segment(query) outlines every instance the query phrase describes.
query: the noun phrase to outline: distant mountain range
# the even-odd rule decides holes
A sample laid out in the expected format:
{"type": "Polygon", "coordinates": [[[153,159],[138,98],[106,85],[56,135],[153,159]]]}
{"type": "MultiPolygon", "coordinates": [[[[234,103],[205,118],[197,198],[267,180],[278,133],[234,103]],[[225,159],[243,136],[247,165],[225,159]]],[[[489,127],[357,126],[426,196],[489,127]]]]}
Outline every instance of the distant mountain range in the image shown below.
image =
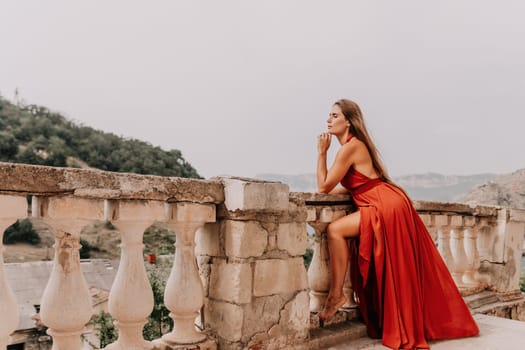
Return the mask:
{"type": "MultiPolygon", "coordinates": [[[[394,181],[409,193],[411,198],[415,200],[424,200],[448,202],[460,202],[472,204],[498,205],[508,207],[525,209],[525,169],[520,169],[512,173],[499,175],[488,173],[462,176],[456,175],[446,175],[435,173],[416,174],[394,177],[394,181]]],[[[317,190],[315,173],[296,175],[270,174],[260,174],[255,177],[262,179],[282,182],[289,185],[291,191],[304,192],[313,192],[317,190]]]]}
{"type": "Polygon", "coordinates": [[[491,205],[497,205],[515,208],[525,209],[525,169],[521,169],[511,173],[498,176],[492,180],[476,187],[461,197],[461,202],[472,203],[477,203],[491,205]]]}
{"type": "Polygon", "coordinates": [[[393,179],[400,186],[407,191],[411,198],[419,200],[427,200],[449,202],[455,202],[462,201],[463,196],[475,187],[495,179],[498,175],[489,173],[470,175],[446,175],[435,173],[420,174],[400,176],[393,179]]]}

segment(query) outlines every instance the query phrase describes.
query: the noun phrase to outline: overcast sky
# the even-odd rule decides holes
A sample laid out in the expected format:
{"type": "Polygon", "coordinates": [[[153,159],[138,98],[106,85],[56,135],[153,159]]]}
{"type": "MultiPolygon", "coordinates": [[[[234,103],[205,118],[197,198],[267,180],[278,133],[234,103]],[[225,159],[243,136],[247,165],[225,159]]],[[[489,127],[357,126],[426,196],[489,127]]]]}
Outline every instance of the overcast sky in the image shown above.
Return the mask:
{"type": "Polygon", "coordinates": [[[0,93],[12,101],[16,87],[25,102],[44,105],[80,123],[130,138],[137,138],[166,149],[180,149],[187,160],[205,177],[227,174],[253,177],[261,173],[297,174],[315,172],[316,135],[325,130],[327,115],[333,102],[342,97],[355,100],[361,107],[370,130],[392,176],[433,171],[445,174],[507,173],[525,166],[525,1],[439,0],[332,1],[278,0],[252,1],[111,1],[44,1],[0,0],[0,93]]]}

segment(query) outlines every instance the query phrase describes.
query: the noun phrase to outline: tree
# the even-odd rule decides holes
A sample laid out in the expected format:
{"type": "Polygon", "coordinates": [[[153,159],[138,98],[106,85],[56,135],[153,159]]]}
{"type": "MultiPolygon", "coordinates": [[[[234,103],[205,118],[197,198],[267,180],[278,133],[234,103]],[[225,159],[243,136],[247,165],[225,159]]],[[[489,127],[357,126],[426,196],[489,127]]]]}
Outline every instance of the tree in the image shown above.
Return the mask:
{"type": "Polygon", "coordinates": [[[6,229],[4,234],[3,241],[4,244],[27,243],[34,245],[39,244],[41,240],[39,235],[34,229],[32,223],[27,219],[22,220],[18,220],[12,225],[6,229]]]}
{"type": "Polygon", "coordinates": [[[66,166],[68,157],[78,158],[92,167],[104,170],[120,172],[131,172],[164,176],[174,176],[200,178],[196,170],[182,156],[180,151],[176,150],[165,151],[146,142],[134,139],[128,139],[81,125],[76,124],[57,113],[49,111],[46,107],[31,105],[25,107],[13,104],[4,99],[0,99],[0,160],[40,165],[66,166]]]}
{"type": "Polygon", "coordinates": [[[4,161],[12,159],[17,153],[18,151],[18,144],[14,136],[6,132],[0,132],[0,160],[4,161]]]}

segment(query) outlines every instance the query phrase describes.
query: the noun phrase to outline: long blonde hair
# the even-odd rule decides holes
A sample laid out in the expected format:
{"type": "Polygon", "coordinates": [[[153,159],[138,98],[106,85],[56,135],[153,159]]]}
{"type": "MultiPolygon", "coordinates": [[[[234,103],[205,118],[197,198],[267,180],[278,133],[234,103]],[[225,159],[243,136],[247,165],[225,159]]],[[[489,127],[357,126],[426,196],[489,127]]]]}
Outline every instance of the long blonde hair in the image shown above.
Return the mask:
{"type": "Polygon", "coordinates": [[[371,157],[373,167],[379,177],[384,181],[394,185],[394,184],[381,160],[379,152],[373,142],[366,128],[360,107],[354,102],[348,99],[340,99],[333,104],[339,106],[346,120],[348,120],[350,124],[350,128],[349,130],[352,135],[365,144],[371,157]]]}

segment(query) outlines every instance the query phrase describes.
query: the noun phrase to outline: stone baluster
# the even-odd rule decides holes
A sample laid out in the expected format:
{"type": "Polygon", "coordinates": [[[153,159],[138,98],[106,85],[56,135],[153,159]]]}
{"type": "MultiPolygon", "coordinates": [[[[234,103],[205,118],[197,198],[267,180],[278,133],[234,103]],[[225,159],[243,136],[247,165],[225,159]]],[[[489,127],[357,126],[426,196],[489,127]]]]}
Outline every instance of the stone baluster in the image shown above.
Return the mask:
{"type": "Polygon", "coordinates": [[[103,210],[101,201],[64,196],[44,198],[40,197],[33,197],[33,215],[41,218],[49,225],[55,229],[55,258],[50,278],[42,296],[40,313],[42,322],[48,327],[47,333],[53,337],[53,345],[52,350],[81,350],[81,335],[87,322],[89,321],[93,314],[91,298],[89,292],[88,287],[80,268],[79,241],[81,229],[93,220],[103,218],[103,210]]]}
{"type": "MultiPolygon", "coordinates": [[[[345,277],[345,279],[343,287],[343,293],[345,296],[347,301],[346,302],[343,306],[343,308],[353,308],[357,306],[354,300],[353,290],[351,282],[350,274],[351,262],[349,262],[349,264],[345,277]]],[[[347,241],[348,245],[351,241],[347,241]]]]}
{"type": "Polygon", "coordinates": [[[465,268],[465,272],[463,276],[463,283],[470,287],[476,287],[480,283],[477,279],[477,272],[480,266],[480,257],[477,245],[479,227],[476,223],[476,218],[472,216],[464,217],[464,223],[467,228],[465,232],[465,248],[467,263],[465,268]]]}
{"type": "Polygon", "coordinates": [[[323,234],[326,230],[328,224],[324,223],[317,223],[309,222],[309,225],[314,229],[315,235],[315,240],[312,258],[308,270],[308,282],[310,290],[310,311],[315,312],[322,310],[329,291],[330,281],[329,257],[328,252],[326,236],[323,234]]]}
{"type": "Polygon", "coordinates": [[[489,267],[490,265],[489,260],[490,252],[493,246],[495,236],[492,231],[495,228],[489,224],[489,220],[485,218],[481,218],[476,226],[477,230],[477,243],[476,245],[478,249],[479,259],[479,265],[477,268],[477,273],[476,280],[483,284],[490,285],[491,281],[491,276],[489,272],[489,267]]]}
{"type": "Polygon", "coordinates": [[[27,214],[27,202],[25,196],[20,196],[0,195],[0,309],[2,314],[0,318],[0,350],[5,350],[9,341],[9,335],[17,328],[19,321],[19,315],[17,302],[14,294],[8,283],[4,270],[3,249],[3,237],[5,229],[15,222],[19,218],[24,218],[27,214]]]}
{"type": "Polygon", "coordinates": [[[492,231],[496,230],[495,226],[489,224],[488,220],[483,218],[479,222],[477,226],[478,228],[478,235],[477,244],[480,257],[481,260],[490,260],[491,250],[493,249],[494,243],[496,236],[492,231]]]}
{"type": "Polygon", "coordinates": [[[171,311],[170,316],[174,322],[173,330],[155,342],[161,347],[166,346],[176,346],[180,344],[193,344],[205,341],[208,336],[196,329],[194,322],[204,303],[204,292],[202,282],[198,270],[195,252],[195,235],[197,229],[207,223],[216,221],[215,205],[188,203],[166,203],[166,219],[168,226],[176,232],[175,254],[174,263],[166,285],[164,300],[166,307],[171,311]]]}
{"type": "Polygon", "coordinates": [[[327,244],[326,230],[329,223],[345,215],[345,210],[336,210],[332,208],[324,208],[320,210],[319,217],[310,215],[307,219],[309,224],[314,230],[316,235],[313,255],[311,263],[308,270],[308,280],[310,291],[310,311],[315,313],[323,309],[329,291],[330,283],[330,269],[329,256],[327,244]]]}
{"type": "Polygon", "coordinates": [[[434,220],[435,225],[437,229],[437,246],[440,253],[445,263],[450,271],[453,265],[453,259],[450,246],[450,235],[449,216],[445,215],[435,215],[434,220]]]}
{"type": "Polygon", "coordinates": [[[143,233],[154,221],[163,219],[164,213],[164,202],[156,201],[127,201],[105,200],[105,219],[111,222],[119,231],[121,235],[121,256],[118,270],[109,295],[109,311],[113,318],[118,329],[118,337],[117,341],[107,346],[105,350],[148,349],[154,349],[152,342],[144,340],[142,331],[153,308],[154,304],[153,294],[144,264],[143,249],[143,233]]]}
{"type": "Polygon", "coordinates": [[[451,240],[450,242],[452,255],[453,259],[453,263],[451,271],[452,276],[458,287],[464,287],[463,276],[467,268],[468,263],[467,258],[465,251],[464,232],[463,217],[458,215],[452,216],[450,224],[452,228],[451,240]]]}

